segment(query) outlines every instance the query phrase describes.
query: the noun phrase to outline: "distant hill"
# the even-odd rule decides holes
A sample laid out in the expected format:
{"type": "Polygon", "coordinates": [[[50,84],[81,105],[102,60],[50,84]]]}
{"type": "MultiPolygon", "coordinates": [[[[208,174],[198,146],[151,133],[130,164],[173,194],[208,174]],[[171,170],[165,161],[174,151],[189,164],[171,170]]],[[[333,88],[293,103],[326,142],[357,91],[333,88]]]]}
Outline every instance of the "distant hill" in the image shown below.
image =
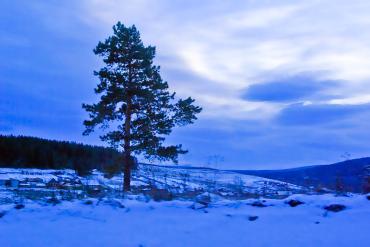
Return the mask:
{"type": "Polygon", "coordinates": [[[17,168],[29,168],[52,169],[74,169],[81,175],[85,174],[93,169],[97,169],[102,171],[107,170],[113,173],[119,170],[121,153],[114,149],[103,147],[87,145],[71,142],[50,140],[33,137],[21,136],[8,136],[0,135],[0,167],[17,168]]]}
{"type": "Polygon", "coordinates": [[[328,165],[307,166],[298,168],[277,170],[233,170],[236,172],[243,174],[259,176],[278,180],[304,186],[312,186],[316,188],[324,187],[330,189],[337,190],[341,190],[353,192],[363,192],[363,189],[366,177],[370,176],[370,157],[354,159],[328,165]]]}

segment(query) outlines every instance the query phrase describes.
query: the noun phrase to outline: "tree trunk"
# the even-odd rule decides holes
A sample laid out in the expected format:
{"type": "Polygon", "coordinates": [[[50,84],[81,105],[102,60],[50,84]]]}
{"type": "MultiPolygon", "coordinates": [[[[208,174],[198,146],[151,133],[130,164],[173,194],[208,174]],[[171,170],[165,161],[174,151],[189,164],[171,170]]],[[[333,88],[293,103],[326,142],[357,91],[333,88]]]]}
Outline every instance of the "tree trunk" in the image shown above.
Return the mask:
{"type": "Polygon", "coordinates": [[[125,121],[125,127],[124,148],[124,161],[125,165],[124,170],[124,182],[123,187],[124,185],[124,191],[130,191],[131,189],[130,185],[131,179],[131,175],[132,159],[131,154],[130,139],[131,119],[131,96],[128,96],[126,112],[125,121]]]}
{"type": "Polygon", "coordinates": [[[125,164],[124,171],[124,181],[123,185],[124,191],[130,191],[131,189],[130,185],[131,179],[131,158],[129,153],[128,156],[126,150],[124,156],[124,160],[125,164]]]}

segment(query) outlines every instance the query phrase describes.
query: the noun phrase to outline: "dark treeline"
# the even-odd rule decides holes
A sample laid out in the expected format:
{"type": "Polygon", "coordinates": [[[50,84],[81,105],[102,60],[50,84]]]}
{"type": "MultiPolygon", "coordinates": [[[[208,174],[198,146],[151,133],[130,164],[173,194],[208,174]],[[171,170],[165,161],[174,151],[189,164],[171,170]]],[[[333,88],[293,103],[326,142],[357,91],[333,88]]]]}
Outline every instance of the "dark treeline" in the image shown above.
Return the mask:
{"type": "Polygon", "coordinates": [[[34,137],[16,136],[8,136],[0,135],[0,167],[25,168],[56,169],[75,169],[79,175],[87,175],[92,169],[97,169],[103,171],[108,174],[116,173],[119,169],[122,159],[122,154],[116,150],[110,148],[95,146],[80,144],[72,142],[49,140],[34,137]]]}

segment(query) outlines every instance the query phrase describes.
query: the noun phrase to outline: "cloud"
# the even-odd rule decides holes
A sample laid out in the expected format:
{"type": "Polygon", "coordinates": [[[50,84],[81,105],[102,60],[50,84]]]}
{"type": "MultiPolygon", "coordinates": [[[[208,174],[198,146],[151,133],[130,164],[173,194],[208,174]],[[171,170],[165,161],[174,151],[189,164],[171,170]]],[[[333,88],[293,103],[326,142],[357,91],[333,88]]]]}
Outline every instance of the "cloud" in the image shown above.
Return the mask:
{"type": "Polygon", "coordinates": [[[295,1],[291,0],[273,1],[239,0],[235,1],[209,0],[201,1],[137,0],[25,1],[1,1],[2,20],[0,31],[1,72],[0,79],[0,112],[3,129],[13,128],[12,133],[39,135],[43,137],[78,140],[97,144],[97,136],[87,139],[81,137],[82,121],[85,116],[80,106],[82,102],[92,102],[96,100],[93,89],[97,82],[91,72],[101,66],[101,61],[91,52],[95,45],[112,33],[111,27],[119,20],[128,25],[136,24],[141,33],[144,44],[157,46],[156,64],[161,65],[163,77],[180,97],[193,96],[204,110],[199,117],[199,124],[180,131],[176,130],[170,139],[177,143],[183,143],[191,151],[182,161],[200,165],[208,156],[220,153],[225,157],[225,168],[262,168],[278,166],[284,167],[302,164],[325,163],[337,160],[341,152],[348,151],[355,155],[366,155],[369,137],[367,124],[370,120],[370,115],[367,109],[370,102],[370,28],[370,1],[295,1]]]}
{"type": "Polygon", "coordinates": [[[247,88],[246,92],[243,94],[243,98],[250,101],[257,101],[280,102],[288,102],[295,101],[310,100],[316,95],[328,88],[338,85],[338,82],[321,80],[318,80],[311,76],[305,75],[298,75],[278,80],[257,84],[253,84],[247,88]]]}
{"type": "MultiPolygon", "coordinates": [[[[200,80],[187,82],[186,91],[197,96],[206,106],[207,115],[216,115],[225,106],[219,102],[229,102],[230,108],[239,109],[228,116],[252,116],[257,107],[260,112],[271,112],[263,115],[267,119],[277,112],[276,106],[252,103],[249,107],[241,98],[241,90],[250,87],[259,93],[262,87],[275,81],[265,75],[274,75],[278,78],[286,78],[307,71],[325,71],[325,77],[316,79],[323,81],[344,81],[329,93],[339,100],[354,96],[359,97],[370,94],[368,83],[370,77],[368,56],[370,56],[368,24],[370,20],[366,10],[370,9],[370,4],[362,1],[350,4],[344,0],[338,3],[317,1],[277,1],[273,3],[266,1],[238,1],[231,4],[220,1],[187,1],[186,5],[176,1],[160,1],[153,4],[149,1],[129,1],[123,4],[116,0],[109,1],[83,1],[84,20],[108,33],[112,25],[118,20],[131,24],[135,23],[141,30],[144,42],[156,45],[161,56],[170,57],[172,62],[168,63],[159,57],[157,61],[165,68],[181,70],[191,73],[207,83],[212,81],[213,89],[211,93],[206,89],[199,90],[200,80]],[[264,84],[260,88],[257,83],[264,84]]],[[[286,98],[305,97],[316,90],[320,90],[320,85],[300,85],[286,98]],[[298,93],[304,90],[308,92],[298,93]]],[[[174,85],[176,91],[181,92],[184,87],[179,83],[174,85]]],[[[270,97],[269,102],[281,101],[278,96],[275,101],[270,97]]],[[[278,86],[267,85],[271,89],[278,86]]]]}
{"type": "Polygon", "coordinates": [[[285,108],[280,112],[276,118],[279,124],[284,125],[301,125],[312,126],[313,129],[317,125],[324,125],[330,123],[335,123],[343,121],[349,118],[354,118],[358,114],[370,111],[370,104],[360,105],[345,105],[323,104],[312,104],[306,105],[298,103],[285,108]]]}

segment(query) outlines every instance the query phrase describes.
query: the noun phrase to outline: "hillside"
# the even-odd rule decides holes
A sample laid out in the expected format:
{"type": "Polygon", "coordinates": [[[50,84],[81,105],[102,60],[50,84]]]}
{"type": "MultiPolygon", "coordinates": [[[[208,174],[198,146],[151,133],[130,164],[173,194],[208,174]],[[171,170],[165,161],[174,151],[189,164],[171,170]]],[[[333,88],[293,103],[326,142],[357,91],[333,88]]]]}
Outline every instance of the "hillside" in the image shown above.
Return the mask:
{"type": "MultiPolygon", "coordinates": [[[[293,194],[307,192],[305,188],[291,184],[275,180],[225,171],[209,169],[191,169],[161,166],[143,164],[139,164],[138,169],[133,173],[132,182],[133,192],[137,194],[143,193],[156,197],[160,200],[162,196],[166,198],[185,197],[194,197],[205,192],[212,193],[218,196],[232,199],[265,197],[276,198],[282,198],[293,194]]],[[[79,176],[72,170],[53,170],[0,168],[0,191],[7,191],[5,198],[0,196],[0,201],[7,200],[9,192],[16,192],[17,196],[29,195],[31,193],[33,197],[43,197],[46,195],[62,195],[66,192],[72,196],[91,196],[90,189],[97,189],[99,196],[115,196],[120,194],[122,190],[122,173],[109,178],[102,172],[95,170],[88,176],[79,176]],[[79,193],[68,193],[71,191],[79,193]]]]}
{"type": "Polygon", "coordinates": [[[362,192],[364,187],[365,179],[370,173],[370,157],[365,158],[354,159],[328,165],[322,165],[302,167],[290,169],[274,170],[237,170],[233,171],[242,174],[254,175],[287,182],[303,186],[312,186],[316,188],[324,187],[335,190],[339,188],[345,191],[358,192],[362,192]]]}

